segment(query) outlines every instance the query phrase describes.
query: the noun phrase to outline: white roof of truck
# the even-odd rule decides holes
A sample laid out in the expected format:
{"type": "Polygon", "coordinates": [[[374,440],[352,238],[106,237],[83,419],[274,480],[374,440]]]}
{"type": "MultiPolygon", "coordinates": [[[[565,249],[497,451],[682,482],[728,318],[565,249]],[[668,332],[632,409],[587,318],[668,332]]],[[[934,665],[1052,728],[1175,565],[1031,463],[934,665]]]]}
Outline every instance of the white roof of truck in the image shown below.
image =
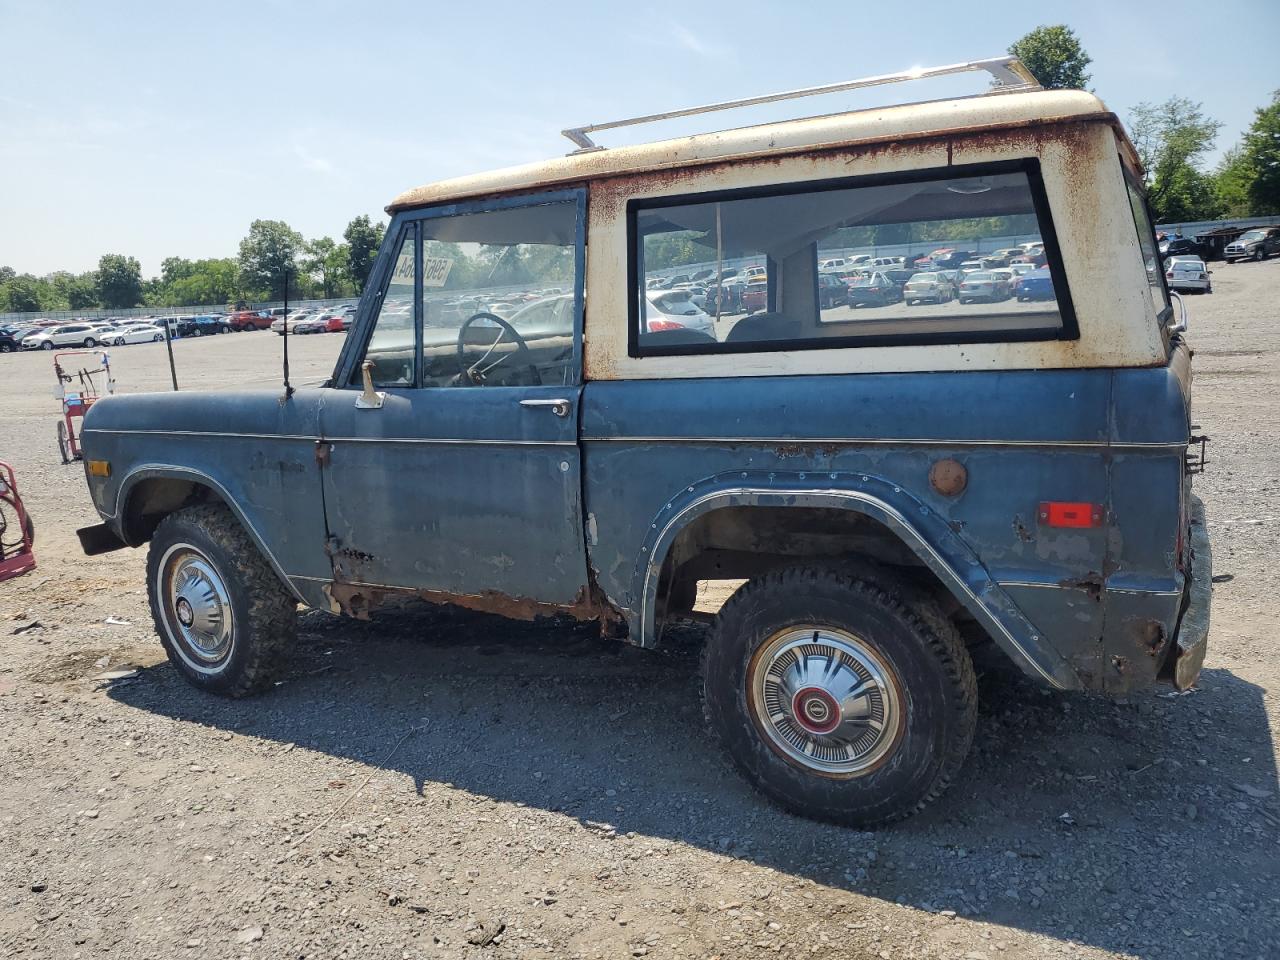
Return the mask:
{"type": "Polygon", "coordinates": [[[713,132],[637,145],[598,149],[543,161],[430,183],[401,193],[387,208],[388,212],[435,203],[586,182],[599,178],[705,165],[725,161],[857,146],[861,147],[959,135],[974,137],[1003,130],[1077,121],[1103,122],[1113,126],[1130,161],[1137,167],[1137,157],[1116,116],[1093,94],[1077,90],[1040,91],[992,94],[875,108],[713,132]]]}

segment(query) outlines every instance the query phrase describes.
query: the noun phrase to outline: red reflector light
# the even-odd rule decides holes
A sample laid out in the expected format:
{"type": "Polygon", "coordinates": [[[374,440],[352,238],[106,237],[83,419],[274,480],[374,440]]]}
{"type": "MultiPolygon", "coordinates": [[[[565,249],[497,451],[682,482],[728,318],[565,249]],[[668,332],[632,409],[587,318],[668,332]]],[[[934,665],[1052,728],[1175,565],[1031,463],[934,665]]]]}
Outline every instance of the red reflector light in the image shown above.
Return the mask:
{"type": "Polygon", "coordinates": [[[1042,502],[1039,506],[1039,520],[1041,524],[1052,527],[1075,528],[1089,528],[1102,526],[1103,508],[1099,504],[1072,502],[1042,502]]]}

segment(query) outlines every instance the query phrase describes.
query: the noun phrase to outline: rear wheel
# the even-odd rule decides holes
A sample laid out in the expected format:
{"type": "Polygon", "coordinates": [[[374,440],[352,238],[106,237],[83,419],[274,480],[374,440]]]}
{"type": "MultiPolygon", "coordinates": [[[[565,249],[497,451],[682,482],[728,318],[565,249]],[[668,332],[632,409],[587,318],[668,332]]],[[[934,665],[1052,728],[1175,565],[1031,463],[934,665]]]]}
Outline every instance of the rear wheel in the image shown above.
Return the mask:
{"type": "Polygon", "coordinates": [[[163,341],[164,337],[162,333],[155,334],[152,339],[152,342],[158,342],[163,341]]]}
{"type": "Polygon", "coordinates": [[[296,633],[296,603],[236,518],[222,504],[205,504],[184,509],[166,517],[156,529],[147,559],[148,594],[154,623],[169,659],[188,682],[202,690],[237,698],[264,689],[271,684],[296,633]]]}
{"type": "Polygon", "coordinates": [[[93,337],[86,337],[83,342],[83,348],[90,349],[96,346],[97,342],[93,337]]]}
{"type": "Polygon", "coordinates": [[[848,825],[873,826],[913,814],[942,793],[957,774],[970,747],[976,723],[976,683],[971,662],[955,627],[926,599],[899,589],[892,578],[869,571],[850,573],[824,568],[787,568],[751,580],[728,601],[718,617],[704,655],[704,705],[708,723],[739,770],[763,793],[797,814],[848,825]]]}
{"type": "Polygon", "coordinates": [[[71,461],[68,433],[65,421],[59,420],[57,424],[57,442],[63,464],[69,464],[71,461]]]}

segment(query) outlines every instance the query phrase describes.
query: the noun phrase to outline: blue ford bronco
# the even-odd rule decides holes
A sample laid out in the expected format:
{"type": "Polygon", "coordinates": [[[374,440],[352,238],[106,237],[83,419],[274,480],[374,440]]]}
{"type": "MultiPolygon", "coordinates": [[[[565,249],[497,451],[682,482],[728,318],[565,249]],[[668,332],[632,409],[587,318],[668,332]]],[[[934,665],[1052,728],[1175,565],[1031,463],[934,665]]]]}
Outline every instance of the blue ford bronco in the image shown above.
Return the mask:
{"type": "Polygon", "coordinates": [[[655,648],[676,619],[712,619],[702,665],[706,721],[736,766],[760,791],[799,814],[865,827],[911,814],[941,794],[962,766],[976,727],[974,648],[988,643],[1049,687],[1121,695],[1159,682],[1193,685],[1204,661],[1212,564],[1201,505],[1190,489],[1204,446],[1191,432],[1188,327],[1167,292],[1135,152],[1116,117],[1085,91],[1041,91],[1017,61],[1005,57],[903,76],[985,69],[996,83],[980,96],[827,115],[605,150],[588,135],[629,121],[565,131],[579,148],[565,158],[422,186],[394,199],[386,240],[331,378],[315,389],[109,396],[91,409],[82,432],[88,489],[103,523],[79,531],[88,554],[150,543],[146,583],[158,635],[176,669],[199,689],[235,697],[263,689],[289,655],[299,605],[365,619],[381,605],[407,596],[520,618],[568,614],[628,643],[655,648]],[[945,291],[982,288],[981,299],[835,296],[876,274],[945,291]],[[732,593],[715,614],[694,608],[706,582],[732,593]],[[760,288],[749,307],[725,291],[748,280],[760,288]]]}

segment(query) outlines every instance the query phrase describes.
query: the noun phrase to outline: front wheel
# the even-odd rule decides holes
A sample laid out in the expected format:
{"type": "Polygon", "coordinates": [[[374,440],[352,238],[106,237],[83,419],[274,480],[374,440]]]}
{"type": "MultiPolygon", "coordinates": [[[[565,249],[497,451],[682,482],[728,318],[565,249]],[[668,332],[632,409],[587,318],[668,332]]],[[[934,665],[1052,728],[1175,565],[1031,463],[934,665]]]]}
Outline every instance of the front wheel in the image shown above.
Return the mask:
{"type": "Polygon", "coordinates": [[[97,345],[97,341],[92,337],[86,337],[82,344],[85,349],[92,349],[97,345]]]}
{"type": "Polygon", "coordinates": [[[970,658],[957,631],[930,601],[874,571],[851,573],[833,569],[794,567],[771,572],[747,583],[723,606],[704,653],[704,707],[708,723],[738,769],[763,793],[797,814],[842,824],[867,827],[909,816],[940,795],[955,777],[969,750],[976,723],[976,682],[970,658]]]}
{"type": "Polygon", "coordinates": [[[63,465],[71,463],[71,455],[70,446],[67,428],[65,421],[59,420],[57,424],[57,442],[63,465]]]}
{"type": "Polygon", "coordinates": [[[270,686],[296,633],[296,603],[237,519],[222,504],[206,504],[183,509],[166,517],[157,528],[150,545],[147,563],[148,594],[155,627],[170,661],[189,683],[203,690],[236,698],[270,686]]]}
{"type": "Polygon", "coordinates": [[[160,342],[164,340],[163,334],[157,334],[152,337],[152,342],[160,342]]]}

